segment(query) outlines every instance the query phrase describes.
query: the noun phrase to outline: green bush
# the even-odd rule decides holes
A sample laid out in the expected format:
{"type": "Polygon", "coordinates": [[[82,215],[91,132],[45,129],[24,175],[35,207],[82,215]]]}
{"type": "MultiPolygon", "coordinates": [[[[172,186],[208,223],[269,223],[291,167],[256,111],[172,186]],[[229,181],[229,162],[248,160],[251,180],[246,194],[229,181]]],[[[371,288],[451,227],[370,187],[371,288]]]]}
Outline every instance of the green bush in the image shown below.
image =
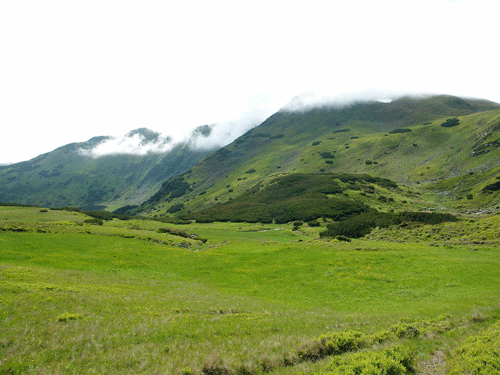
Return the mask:
{"type": "Polygon", "coordinates": [[[171,213],[175,213],[180,211],[184,208],[184,204],[180,203],[178,204],[172,205],[168,210],[167,208],[166,212],[171,213]]]}
{"type": "Polygon", "coordinates": [[[452,119],[448,119],[443,123],[440,125],[443,127],[453,127],[459,125],[460,122],[459,119],[455,118],[450,118],[452,119]]]}
{"type": "Polygon", "coordinates": [[[395,334],[396,337],[401,338],[413,338],[418,337],[421,335],[421,331],[415,324],[405,323],[400,323],[396,325],[395,325],[390,328],[390,331],[395,334]]]}
{"type": "Polygon", "coordinates": [[[330,159],[334,158],[334,155],[329,152],[324,152],[320,153],[320,156],[325,159],[330,159]]]}
{"type": "Polygon", "coordinates": [[[395,129],[389,132],[390,134],[405,133],[413,131],[411,129],[403,128],[397,128],[399,129],[395,129]]]}
{"type": "Polygon", "coordinates": [[[320,222],[317,220],[312,220],[308,222],[307,221],[307,225],[310,227],[317,227],[321,226],[320,222]]]}
{"type": "Polygon", "coordinates": [[[500,374],[500,322],[497,322],[485,332],[479,335],[467,339],[464,344],[454,352],[452,357],[448,364],[449,375],[467,374],[488,375],[496,375],[500,374]]]}
{"type": "Polygon", "coordinates": [[[346,357],[335,357],[328,366],[326,371],[321,374],[326,375],[398,375],[413,374],[415,370],[415,357],[413,352],[406,348],[401,346],[397,346],[387,349],[381,352],[359,352],[346,357]]]}
{"type": "Polygon", "coordinates": [[[327,230],[320,233],[320,237],[330,237],[345,236],[351,238],[360,238],[371,232],[375,227],[386,228],[392,225],[397,225],[406,222],[416,222],[426,224],[438,224],[442,222],[458,221],[456,217],[450,214],[418,212],[404,212],[396,214],[392,213],[385,213],[372,211],[338,222],[327,225],[327,230]]]}
{"type": "Polygon", "coordinates": [[[93,219],[88,219],[84,220],[84,223],[95,225],[103,225],[103,220],[96,218],[91,218],[93,219]]]}
{"type": "Polygon", "coordinates": [[[337,179],[349,181],[379,181],[385,185],[394,184],[391,180],[377,179],[367,175],[358,176],[339,174],[304,174],[298,173],[275,178],[262,189],[262,183],[256,184],[253,188],[233,200],[195,213],[188,214],[184,217],[201,222],[225,221],[240,222],[256,222],[269,223],[274,222],[281,224],[296,221],[311,221],[321,217],[341,220],[371,210],[371,208],[363,203],[343,197],[329,197],[329,195],[342,193],[346,189],[338,184],[337,179]]]}

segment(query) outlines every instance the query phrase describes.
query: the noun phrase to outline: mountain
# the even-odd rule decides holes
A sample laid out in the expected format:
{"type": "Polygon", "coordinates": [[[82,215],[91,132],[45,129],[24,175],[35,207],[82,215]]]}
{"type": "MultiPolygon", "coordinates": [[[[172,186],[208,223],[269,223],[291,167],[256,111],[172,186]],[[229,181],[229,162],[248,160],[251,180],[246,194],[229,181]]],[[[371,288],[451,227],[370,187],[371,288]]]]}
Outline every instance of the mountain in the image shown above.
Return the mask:
{"type": "MultiPolygon", "coordinates": [[[[343,107],[327,106],[299,111],[281,110],[230,144],[209,155],[188,171],[165,182],[159,191],[135,211],[153,215],[176,214],[192,216],[218,206],[231,205],[241,197],[256,189],[264,190],[276,181],[277,177],[298,173],[315,174],[330,174],[337,173],[360,174],[389,179],[400,185],[399,200],[412,209],[446,206],[451,209],[474,209],[496,205],[499,199],[500,157],[500,105],[489,101],[440,95],[425,97],[403,97],[388,103],[375,101],[354,103],[343,107]]],[[[383,209],[391,209],[381,200],[375,202],[383,209]]],[[[341,192],[350,196],[357,189],[341,192]]]]}
{"type": "MultiPolygon", "coordinates": [[[[0,202],[11,202],[54,207],[69,206],[92,210],[105,209],[112,210],[124,206],[141,204],[160,188],[161,183],[173,176],[183,173],[213,150],[197,150],[191,147],[189,142],[169,146],[171,139],[146,128],[141,128],[129,132],[122,140],[104,136],[92,138],[86,142],[69,144],[25,162],[0,167],[0,202]],[[124,145],[134,145],[136,154],[124,153],[98,154],[110,151],[109,147],[117,146],[113,143],[124,145]],[[169,151],[160,152],[163,147],[169,151]]],[[[209,126],[200,126],[193,133],[192,138],[209,135],[209,126]]]]}

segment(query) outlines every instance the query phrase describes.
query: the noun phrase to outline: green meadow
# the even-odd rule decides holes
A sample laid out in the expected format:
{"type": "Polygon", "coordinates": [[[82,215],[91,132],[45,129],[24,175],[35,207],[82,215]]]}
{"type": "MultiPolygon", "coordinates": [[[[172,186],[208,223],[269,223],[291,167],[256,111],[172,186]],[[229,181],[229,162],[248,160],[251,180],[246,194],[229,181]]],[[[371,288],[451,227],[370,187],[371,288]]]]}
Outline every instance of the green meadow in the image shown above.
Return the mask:
{"type": "Polygon", "coordinates": [[[0,207],[0,374],[234,374],[439,373],[445,369],[434,367],[437,354],[457,373],[470,368],[467,345],[493,326],[500,316],[500,253],[496,234],[500,226],[500,215],[429,226],[392,227],[349,242],[318,237],[326,226],[314,227],[285,224],[216,223],[177,225],[145,220],[110,220],[98,225],[85,222],[89,217],[80,212],[22,207],[0,207]],[[355,372],[356,361],[370,362],[374,372],[355,372]],[[372,363],[396,363],[393,372],[382,372],[372,363]],[[174,228],[189,236],[174,235],[161,228],[174,228]],[[331,344],[344,335],[349,345],[331,344]],[[448,233],[452,233],[454,241],[449,242],[448,233]]]}

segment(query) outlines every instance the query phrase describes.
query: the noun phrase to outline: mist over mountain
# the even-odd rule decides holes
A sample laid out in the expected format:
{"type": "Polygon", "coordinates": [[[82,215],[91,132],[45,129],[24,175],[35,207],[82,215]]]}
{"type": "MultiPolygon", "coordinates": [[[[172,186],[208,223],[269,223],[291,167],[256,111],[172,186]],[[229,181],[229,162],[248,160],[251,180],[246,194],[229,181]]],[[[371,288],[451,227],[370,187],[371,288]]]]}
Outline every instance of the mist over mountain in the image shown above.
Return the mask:
{"type": "MultiPolygon", "coordinates": [[[[487,205],[494,201],[497,193],[485,194],[483,189],[493,184],[499,168],[497,156],[500,152],[500,129],[499,104],[485,100],[462,98],[444,95],[433,96],[421,95],[363,101],[328,102],[311,107],[300,98],[293,101],[294,105],[286,107],[226,146],[212,153],[184,174],[166,181],[160,190],[141,206],[140,212],[160,215],[174,212],[183,215],[229,204],[258,186],[265,188],[275,177],[300,173],[333,173],[368,174],[375,177],[387,178],[415,189],[425,185],[428,190],[442,188],[450,198],[462,202],[464,207],[473,204],[487,205]],[[459,176],[468,176],[469,183],[465,184],[459,176]]],[[[439,196],[447,196],[442,191],[439,196]]]]}
{"type": "MultiPolygon", "coordinates": [[[[303,173],[367,173],[412,185],[452,178],[478,168],[477,163],[484,158],[483,171],[489,171],[469,191],[485,189],[487,180],[495,173],[489,162],[496,152],[497,141],[496,112],[500,105],[489,101],[448,96],[425,96],[384,97],[378,95],[372,99],[354,97],[341,100],[318,100],[307,96],[295,97],[290,103],[255,127],[251,122],[202,125],[186,132],[182,137],[165,135],[160,132],[145,128],[135,129],[120,137],[98,136],[83,142],[69,144],[25,162],[0,166],[0,201],[49,206],[73,206],[82,208],[114,210],[121,207],[142,205],[137,211],[153,214],[161,214],[178,210],[184,212],[203,209],[235,199],[259,182],[284,174],[303,173]],[[470,116],[477,113],[494,113],[490,117],[480,120],[470,116]]],[[[456,188],[454,195],[469,190],[456,188]]],[[[495,192],[495,186],[485,190],[495,192]]]]}
{"type": "Polygon", "coordinates": [[[87,144],[81,147],[80,151],[81,155],[96,158],[107,155],[125,154],[136,155],[145,155],[155,153],[163,153],[168,152],[175,148],[180,146],[189,148],[194,151],[210,150],[224,146],[243,134],[251,128],[259,124],[248,119],[245,121],[229,122],[225,123],[201,125],[193,129],[177,130],[174,135],[166,134],[146,128],[140,128],[132,130],[121,136],[115,137],[99,137],[91,144],[87,144]]]}
{"type": "Polygon", "coordinates": [[[210,126],[202,126],[195,129],[189,143],[175,143],[169,138],[146,128],[132,130],[122,137],[98,136],[83,142],[69,144],[25,162],[0,166],[0,202],[22,203],[52,207],[70,206],[88,209],[112,209],[127,205],[137,205],[150,197],[159,187],[163,181],[187,170],[210,152],[210,148],[194,148],[195,141],[211,134],[210,126]]]}

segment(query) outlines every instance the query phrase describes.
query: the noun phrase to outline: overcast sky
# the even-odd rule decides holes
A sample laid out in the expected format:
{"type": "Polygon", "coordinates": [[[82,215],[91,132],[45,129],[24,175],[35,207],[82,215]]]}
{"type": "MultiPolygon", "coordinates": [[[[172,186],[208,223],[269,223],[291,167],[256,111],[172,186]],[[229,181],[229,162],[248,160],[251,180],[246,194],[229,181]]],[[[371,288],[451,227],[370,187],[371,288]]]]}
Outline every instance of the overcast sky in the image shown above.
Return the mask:
{"type": "Polygon", "coordinates": [[[282,107],[296,95],[304,93],[333,97],[357,94],[367,96],[406,92],[441,93],[484,98],[500,103],[499,41],[498,18],[500,3],[496,0],[417,0],[243,1],[59,0],[0,1],[0,163],[16,162],[29,159],[67,143],[84,141],[98,135],[122,135],[133,129],[146,127],[178,139],[195,127],[206,124],[219,124],[219,134],[231,132],[230,138],[258,123],[282,107]]]}

